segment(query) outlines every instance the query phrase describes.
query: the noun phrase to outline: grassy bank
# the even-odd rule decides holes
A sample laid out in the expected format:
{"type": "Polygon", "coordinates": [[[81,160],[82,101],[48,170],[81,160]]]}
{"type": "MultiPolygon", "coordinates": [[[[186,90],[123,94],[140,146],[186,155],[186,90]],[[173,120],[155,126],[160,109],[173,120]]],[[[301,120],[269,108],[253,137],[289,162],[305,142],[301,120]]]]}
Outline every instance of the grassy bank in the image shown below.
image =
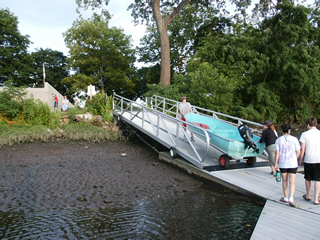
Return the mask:
{"type": "Polygon", "coordinates": [[[0,124],[0,147],[5,146],[10,146],[17,143],[20,143],[36,141],[44,141],[42,142],[54,141],[58,139],[71,140],[81,140],[95,142],[116,141],[120,140],[124,140],[124,137],[119,134],[117,126],[110,122],[106,127],[94,126],[93,124],[85,122],[80,122],[78,123],[71,123],[63,125],[61,127],[53,129],[49,129],[48,127],[41,125],[29,126],[16,124],[12,125],[4,124],[5,123],[0,124]]]}

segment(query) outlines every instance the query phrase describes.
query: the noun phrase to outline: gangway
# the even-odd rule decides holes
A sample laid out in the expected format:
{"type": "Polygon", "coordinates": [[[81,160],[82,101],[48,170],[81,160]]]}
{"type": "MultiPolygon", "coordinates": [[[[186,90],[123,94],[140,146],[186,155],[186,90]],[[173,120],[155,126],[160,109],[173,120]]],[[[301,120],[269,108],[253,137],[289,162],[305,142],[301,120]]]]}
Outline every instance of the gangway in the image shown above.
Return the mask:
{"type": "MultiPolygon", "coordinates": [[[[171,157],[174,158],[178,155],[194,165],[202,169],[211,166],[219,165],[218,159],[221,154],[221,150],[210,144],[210,139],[207,131],[199,126],[191,123],[185,122],[180,119],[179,106],[180,102],[170,99],[155,95],[149,98],[146,98],[145,102],[141,104],[116,94],[113,95],[113,111],[114,117],[118,120],[124,121],[152,138],[170,150],[171,157]],[[196,130],[197,134],[194,134],[195,142],[191,141],[190,129],[192,131],[196,130]],[[186,131],[185,125],[188,130],[186,131]]],[[[233,125],[240,125],[244,123],[251,126],[261,127],[261,124],[249,121],[224,114],[195,106],[192,106],[193,112],[203,115],[209,116],[226,122],[233,125]]],[[[251,128],[254,133],[261,133],[259,129],[251,128]]]]}

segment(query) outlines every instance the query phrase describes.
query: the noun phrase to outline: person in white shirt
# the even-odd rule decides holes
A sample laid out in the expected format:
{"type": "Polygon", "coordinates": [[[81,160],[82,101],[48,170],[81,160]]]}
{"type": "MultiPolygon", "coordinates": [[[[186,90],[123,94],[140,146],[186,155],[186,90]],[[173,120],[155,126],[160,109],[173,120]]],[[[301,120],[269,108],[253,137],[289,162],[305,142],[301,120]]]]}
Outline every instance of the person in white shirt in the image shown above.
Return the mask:
{"type": "Polygon", "coordinates": [[[68,103],[69,105],[69,101],[65,95],[64,98],[62,101],[62,109],[63,111],[67,111],[69,107],[68,103]]]}
{"type": "Polygon", "coordinates": [[[308,130],[302,133],[300,138],[301,148],[300,165],[304,167],[304,174],[306,190],[306,194],[302,197],[307,201],[311,201],[311,181],[314,181],[314,204],[319,205],[320,181],[320,132],[317,128],[317,120],[314,116],[307,119],[306,123],[308,130]]]}
{"type": "MultiPolygon", "coordinates": [[[[181,120],[184,121],[186,121],[185,116],[186,114],[191,113],[192,113],[192,110],[191,105],[187,100],[186,96],[182,96],[181,101],[179,108],[181,116],[181,120]]],[[[192,134],[191,132],[191,141],[195,142],[194,141],[193,132],[192,134]]],[[[182,124],[184,125],[184,130],[186,131],[187,124],[186,126],[186,124],[182,124]]],[[[184,135],[184,139],[186,140],[186,138],[184,135]]]]}
{"type": "Polygon", "coordinates": [[[284,124],[280,127],[282,128],[283,135],[276,140],[275,145],[275,169],[278,170],[280,169],[282,180],[282,187],[284,196],[279,200],[286,203],[289,203],[290,206],[295,207],[296,205],[294,201],[295,188],[296,184],[296,176],[298,165],[298,160],[300,153],[300,146],[299,142],[297,138],[290,135],[291,131],[291,127],[290,124],[284,124]],[[290,195],[288,199],[288,192],[290,195]]]}

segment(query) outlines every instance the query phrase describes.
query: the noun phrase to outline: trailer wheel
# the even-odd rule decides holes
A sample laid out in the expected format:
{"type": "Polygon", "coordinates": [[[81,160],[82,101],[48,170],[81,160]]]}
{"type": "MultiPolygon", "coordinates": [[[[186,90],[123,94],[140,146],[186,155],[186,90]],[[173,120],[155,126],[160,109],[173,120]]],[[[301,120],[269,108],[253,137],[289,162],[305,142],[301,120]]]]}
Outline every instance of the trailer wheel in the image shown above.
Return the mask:
{"type": "Polygon", "coordinates": [[[176,148],[172,147],[171,147],[169,151],[170,155],[173,159],[176,158],[177,154],[176,148]]]}
{"type": "Polygon", "coordinates": [[[254,166],[256,162],[256,157],[248,157],[246,161],[248,166],[254,166]]]}
{"type": "Polygon", "coordinates": [[[230,161],[230,157],[226,154],[224,154],[220,156],[219,161],[220,167],[227,169],[229,167],[230,161]]]}

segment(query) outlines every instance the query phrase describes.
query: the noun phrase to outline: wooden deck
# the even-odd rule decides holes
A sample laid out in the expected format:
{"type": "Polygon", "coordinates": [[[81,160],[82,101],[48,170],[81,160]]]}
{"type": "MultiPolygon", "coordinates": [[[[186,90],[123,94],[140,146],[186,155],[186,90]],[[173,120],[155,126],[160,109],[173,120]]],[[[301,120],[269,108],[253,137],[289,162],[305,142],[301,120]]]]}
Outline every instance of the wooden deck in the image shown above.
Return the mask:
{"type": "MultiPolygon", "coordinates": [[[[283,195],[281,182],[276,182],[275,178],[270,173],[270,167],[257,167],[216,171],[208,171],[194,167],[181,158],[171,159],[168,153],[161,152],[159,156],[160,160],[165,160],[186,170],[190,173],[203,177],[211,181],[216,182],[225,186],[253,197],[259,196],[266,199],[266,203],[260,216],[251,238],[252,240],[267,239],[320,239],[320,205],[314,205],[312,201],[307,201],[302,198],[305,193],[304,175],[297,172],[295,200],[296,208],[291,207],[287,204],[283,203],[279,201],[283,195]]],[[[313,183],[312,185],[312,195],[313,193],[313,183]]]]}

